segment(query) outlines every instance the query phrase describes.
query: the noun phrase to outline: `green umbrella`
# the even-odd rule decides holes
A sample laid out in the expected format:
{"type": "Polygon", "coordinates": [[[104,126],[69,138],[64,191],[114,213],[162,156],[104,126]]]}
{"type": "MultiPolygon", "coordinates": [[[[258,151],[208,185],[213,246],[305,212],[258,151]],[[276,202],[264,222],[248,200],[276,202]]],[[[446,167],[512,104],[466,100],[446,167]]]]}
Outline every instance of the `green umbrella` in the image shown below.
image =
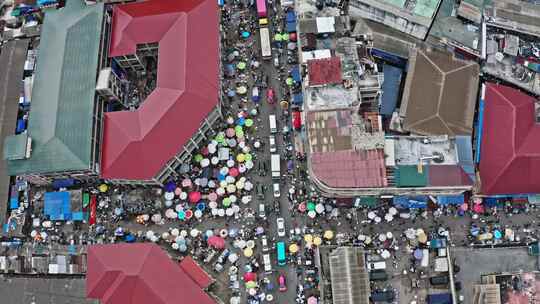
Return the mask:
{"type": "Polygon", "coordinates": [[[229,207],[231,205],[231,201],[230,198],[227,197],[223,199],[222,203],[224,207],[229,207]]]}
{"type": "Polygon", "coordinates": [[[200,162],[204,157],[200,154],[196,154],[194,158],[195,162],[200,162]]]}
{"type": "Polygon", "coordinates": [[[314,211],[315,209],[315,204],[311,202],[308,202],[307,206],[307,210],[310,211],[314,211]]]}
{"type": "Polygon", "coordinates": [[[282,41],[282,36],[278,33],[276,33],[274,37],[274,40],[277,41],[282,41]]]}
{"type": "Polygon", "coordinates": [[[243,131],[243,130],[242,126],[237,125],[236,127],[235,125],[235,132],[239,132],[243,131]]]}
{"type": "Polygon", "coordinates": [[[245,69],[246,67],[246,63],[244,62],[240,62],[237,64],[237,68],[241,70],[245,69]]]}
{"type": "Polygon", "coordinates": [[[246,153],[245,156],[245,160],[247,161],[251,161],[252,159],[252,155],[250,153],[246,153]]]}
{"type": "Polygon", "coordinates": [[[283,33],[281,34],[282,40],[287,41],[289,40],[289,34],[287,33],[283,33]]]}
{"type": "Polygon", "coordinates": [[[215,140],[215,141],[219,143],[223,143],[224,142],[225,134],[224,136],[223,132],[221,132],[217,134],[215,140]]]}
{"type": "Polygon", "coordinates": [[[253,126],[254,121],[251,119],[246,119],[245,121],[245,125],[246,127],[250,127],[253,126]]]}
{"type": "Polygon", "coordinates": [[[237,130],[236,133],[236,137],[240,138],[244,137],[244,131],[242,130],[237,130]]]}
{"type": "Polygon", "coordinates": [[[288,86],[292,86],[293,84],[293,78],[289,77],[286,79],[286,83],[288,86]]]}

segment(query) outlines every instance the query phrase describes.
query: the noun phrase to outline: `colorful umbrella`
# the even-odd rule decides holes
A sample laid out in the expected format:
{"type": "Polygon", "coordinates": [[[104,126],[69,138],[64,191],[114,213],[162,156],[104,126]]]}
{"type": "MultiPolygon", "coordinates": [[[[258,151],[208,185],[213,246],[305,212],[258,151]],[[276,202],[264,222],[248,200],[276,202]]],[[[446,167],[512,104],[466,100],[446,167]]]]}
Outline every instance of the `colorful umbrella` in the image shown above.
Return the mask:
{"type": "Polygon", "coordinates": [[[330,230],[326,230],[324,233],[323,237],[328,240],[331,240],[334,236],[334,235],[333,231],[330,230]]]}
{"type": "Polygon", "coordinates": [[[102,193],[107,192],[109,187],[107,187],[109,186],[105,184],[101,184],[99,187],[99,191],[102,193]]]}
{"type": "Polygon", "coordinates": [[[250,127],[253,126],[254,121],[251,119],[246,119],[245,121],[245,125],[246,127],[250,127]]]}
{"type": "Polygon", "coordinates": [[[316,205],[312,202],[308,202],[307,205],[307,210],[310,211],[315,211],[316,207],[316,205]]]}
{"type": "Polygon", "coordinates": [[[314,245],[318,246],[322,244],[322,240],[321,238],[317,236],[318,237],[314,237],[313,242],[314,245]]]}
{"type": "Polygon", "coordinates": [[[185,211],[181,210],[178,212],[178,218],[181,220],[185,220],[185,211]]]}
{"type": "Polygon", "coordinates": [[[306,210],[306,203],[304,202],[298,205],[298,210],[301,212],[305,212],[306,210]]]}
{"type": "Polygon", "coordinates": [[[197,191],[194,191],[189,193],[189,201],[192,203],[196,203],[200,201],[201,199],[201,193],[197,191]]]}
{"type": "Polygon", "coordinates": [[[286,83],[288,86],[292,86],[294,83],[293,78],[289,77],[286,79],[286,83]]]}
{"type": "Polygon", "coordinates": [[[305,234],[307,235],[304,235],[304,240],[309,243],[311,243],[313,240],[313,235],[309,234],[305,234]]]}
{"type": "Polygon", "coordinates": [[[214,247],[212,248],[220,249],[224,249],[225,247],[225,240],[222,238],[218,236],[210,236],[207,241],[208,245],[214,247]]]}
{"type": "Polygon", "coordinates": [[[298,245],[293,243],[293,245],[292,243],[289,247],[289,251],[290,253],[294,253],[298,252],[299,248],[298,245]]]}
{"type": "Polygon", "coordinates": [[[251,257],[253,254],[253,250],[250,248],[245,248],[243,252],[245,257],[251,257]]]}
{"type": "Polygon", "coordinates": [[[240,62],[237,64],[237,68],[241,70],[245,69],[246,67],[246,63],[244,62],[240,62]]]}
{"type": "Polygon", "coordinates": [[[249,272],[245,273],[243,277],[244,281],[248,282],[251,281],[257,281],[257,277],[256,273],[252,272],[249,272]]]}

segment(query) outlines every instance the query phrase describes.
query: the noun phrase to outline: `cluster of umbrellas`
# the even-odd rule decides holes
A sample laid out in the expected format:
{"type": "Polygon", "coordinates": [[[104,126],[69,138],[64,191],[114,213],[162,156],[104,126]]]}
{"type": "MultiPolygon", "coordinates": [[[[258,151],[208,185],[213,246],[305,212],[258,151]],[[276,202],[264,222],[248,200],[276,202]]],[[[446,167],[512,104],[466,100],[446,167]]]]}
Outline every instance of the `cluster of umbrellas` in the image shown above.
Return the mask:
{"type": "Polygon", "coordinates": [[[307,202],[303,202],[298,205],[298,210],[303,213],[306,212],[309,218],[314,218],[318,215],[320,215],[328,212],[330,213],[334,213],[331,215],[337,216],[338,214],[338,209],[332,208],[334,207],[328,204],[324,205],[321,203],[316,203],[309,201],[307,202]]]}
{"type": "Polygon", "coordinates": [[[376,223],[380,223],[384,217],[384,219],[387,222],[391,222],[398,213],[398,211],[395,207],[391,207],[385,214],[382,219],[378,214],[377,211],[370,211],[367,216],[369,220],[374,222],[376,223]]]}
{"type": "MultiPolygon", "coordinates": [[[[304,240],[306,244],[307,247],[318,246],[319,246],[323,243],[323,239],[327,240],[328,241],[332,240],[334,237],[334,232],[331,230],[326,230],[323,234],[322,238],[320,235],[306,234],[304,236],[304,240]]],[[[298,251],[298,246],[292,246],[297,244],[292,244],[289,246],[289,250],[292,254],[298,251]]]]}

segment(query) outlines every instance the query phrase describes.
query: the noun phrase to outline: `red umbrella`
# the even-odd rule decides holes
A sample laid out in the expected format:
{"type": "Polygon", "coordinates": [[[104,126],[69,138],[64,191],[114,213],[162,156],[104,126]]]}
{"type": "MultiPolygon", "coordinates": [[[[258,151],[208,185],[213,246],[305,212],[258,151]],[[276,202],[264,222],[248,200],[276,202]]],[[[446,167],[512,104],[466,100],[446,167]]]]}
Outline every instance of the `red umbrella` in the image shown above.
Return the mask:
{"type": "Polygon", "coordinates": [[[251,281],[255,281],[257,280],[257,276],[256,273],[252,272],[248,272],[244,274],[244,278],[243,276],[245,282],[251,281]]]}
{"type": "Polygon", "coordinates": [[[306,210],[306,205],[304,201],[303,203],[299,204],[298,209],[300,212],[305,212],[306,210]]]}
{"type": "Polygon", "coordinates": [[[239,170],[235,167],[231,168],[230,167],[228,174],[233,177],[237,177],[239,174],[239,170]]]}
{"type": "Polygon", "coordinates": [[[201,200],[201,193],[196,191],[194,192],[190,192],[189,195],[189,201],[192,203],[196,203],[201,200]]]}
{"type": "Polygon", "coordinates": [[[221,249],[225,248],[225,240],[222,238],[218,236],[213,236],[208,239],[207,243],[211,246],[217,249],[221,249]]]}
{"type": "Polygon", "coordinates": [[[201,154],[206,156],[207,154],[208,156],[209,152],[208,147],[204,147],[201,151],[201,154]]]}
{"type": "Polygon", "coordinates": [[[484,211],[484,207],[480,204],[475,204],[473,208],[473,211],[477,213],[483,213],[484,211]]]}
{"type": "Polygon", "coordinates": [[[297,36],[296,33],[290,33],[289,35],[289,39],[292,41],[296,41],[297,40],[297,36]]]}
{"type": "Polygon", "coordinates": [[[193,215],[193,211],[191,210],[187,210],[186,209],[185,214],[186,219],[190,219],[193,215]]]}

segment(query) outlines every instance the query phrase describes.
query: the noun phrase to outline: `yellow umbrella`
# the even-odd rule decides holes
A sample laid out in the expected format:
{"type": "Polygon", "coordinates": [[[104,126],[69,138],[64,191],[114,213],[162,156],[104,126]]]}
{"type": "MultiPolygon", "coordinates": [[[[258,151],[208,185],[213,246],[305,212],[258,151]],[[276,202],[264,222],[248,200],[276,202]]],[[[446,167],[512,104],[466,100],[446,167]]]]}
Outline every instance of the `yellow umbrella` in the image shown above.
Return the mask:
{"type": "Polygon", "coordinates": [[[310,234],[306,234],[305,236],[304,234],[304,239],[307,243],[311,243],[313,240],[313,236],[310,234]]]}
{"type": "Polygon", "coordinates": [[[328,230],[324,232],[324,238],[328,240],[329,240],[333,239],[334,235],[333,231],[329,230],[328,230]]]}
{"type": "Polygon", "coordinates": [[[252,288],[256,288],[257,287],[257,283],[253,281],[249,281],[247,282],[246,283],[246,288],[248,289],[252,288]]]}
{"type": "Polygon", "coordinates": [[[313,240],[313,244],[317,246],[321,245],[322,244],[322,240],[321,238],[317,236],[317,238],[316,236],[313,240]]]}
{"type": "Polygon", "coordinates": [[[427,235],[423,232],[422,232],[416,237],[418,237],[418,241],[421,243],[427,243],[427,235]]]}
{"type": "Polygon", "coordinates": [[[244,256],[247,257],[251,257],[253,254],[253,250],[250,248],[246,248],[243,253],[244,253],[244,256]]]}
{"type": "Polygon", "coordinates": [[[238,162],[244,162],[245,160],[245,154],[241,153],[239,154],[238,154],[236,158],[238,162]]]}
{"type": "Polygon", "coordinates": [[[294,243],[289,246],[289,251],[290,253],[294,253],[298,252],[298,248],[299,249],[297,244],[294,243]]]}
{"type": "Polygon", "coordinates": [[[108,188],[108,185],[105,184],[101,184],[99,187],[99,191],[102,193],[107,192],[108,188]]]}

